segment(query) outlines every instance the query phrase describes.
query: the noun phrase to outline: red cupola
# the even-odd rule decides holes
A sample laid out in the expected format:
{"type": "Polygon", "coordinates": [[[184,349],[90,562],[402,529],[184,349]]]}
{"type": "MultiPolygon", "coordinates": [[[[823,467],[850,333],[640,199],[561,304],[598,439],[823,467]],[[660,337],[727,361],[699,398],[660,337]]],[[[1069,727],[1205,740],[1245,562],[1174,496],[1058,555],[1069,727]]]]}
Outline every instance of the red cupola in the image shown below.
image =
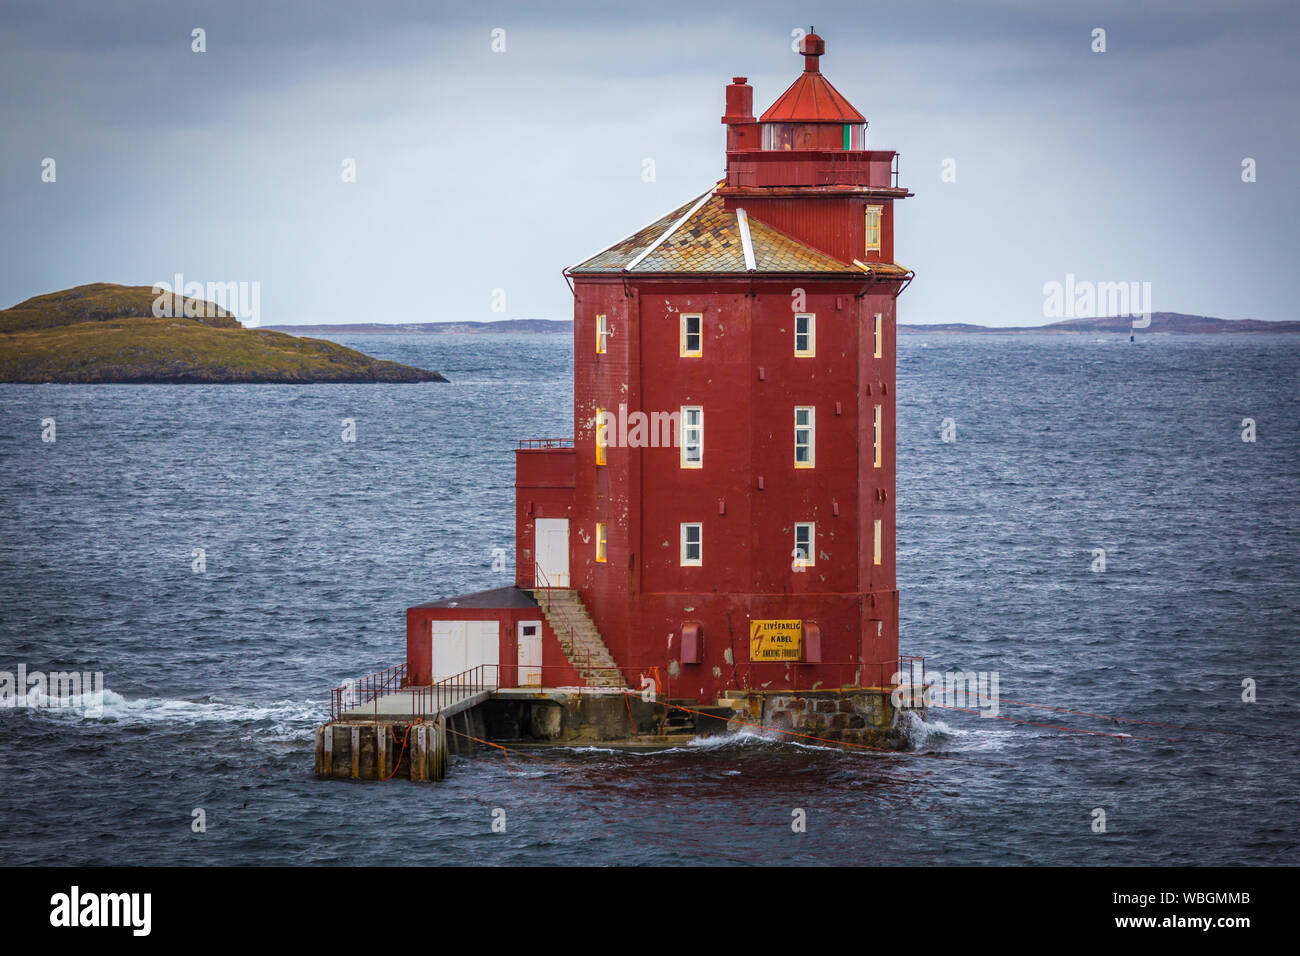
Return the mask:
{"type": "Polygon", "coordinates": [[[811,32],[800,41],[800,51],[805,57],[804,71],[760,118],[763,150],[826,149],[857,150],[864,147],[866,120],[852,105],[820,72],[819,60],[825,51],[824,39],[811,32]]]}

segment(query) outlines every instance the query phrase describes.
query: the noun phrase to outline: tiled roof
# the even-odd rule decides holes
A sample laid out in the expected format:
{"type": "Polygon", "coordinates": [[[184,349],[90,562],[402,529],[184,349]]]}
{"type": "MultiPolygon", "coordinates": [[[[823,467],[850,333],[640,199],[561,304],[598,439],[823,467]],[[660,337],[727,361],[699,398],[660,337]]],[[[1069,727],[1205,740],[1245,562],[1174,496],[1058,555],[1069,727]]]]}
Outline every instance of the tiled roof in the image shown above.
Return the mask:
{"type": "MultiPolygon", "coordinates": [[[[619,243],[569,270],[573,273],[696,273],[748,273],[740,225],[735,211],[728,211],[716,189],[687,203],[619,243]],[[688,217],[666,237],[665,233],[684,217],[688,217]]],[[[861,268],[829,256],[749,216],[748,225],[756,273],[800,273],[809,272],[862,274],[861,268]]]]}

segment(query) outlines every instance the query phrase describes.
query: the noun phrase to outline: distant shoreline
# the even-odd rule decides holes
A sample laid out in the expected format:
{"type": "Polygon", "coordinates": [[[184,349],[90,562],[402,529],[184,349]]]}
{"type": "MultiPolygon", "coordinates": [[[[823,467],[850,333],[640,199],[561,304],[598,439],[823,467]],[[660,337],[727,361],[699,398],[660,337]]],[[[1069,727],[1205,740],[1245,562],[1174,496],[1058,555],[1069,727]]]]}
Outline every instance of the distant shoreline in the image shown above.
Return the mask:
{"type": "MultiPolygon", "coordinates": [[[[1070,319],[1037,326],[993,327],[969,323],[899,324],[899,334],[982,334],[1001,335],[1034,334],[1079,335],[1101,333],[1127,335],[1174,334],[1237,334],[1300,333],[1300,321],[1266,321],[1250,319],[1225,319],[1176,313],[1152,313],[1148,327],[1132,329],[1130,316],[1070,319]]],[[[572,334],[573,322],[565,320],[518,319],[494,321],[403,323],[392,324],[367,323],[295,325],[268,325],[264,329],[300,336],[352,334],[388,335],[499,334],[572,334]]]]}
{"type": "Polygon", "coordinates": [[[535,334],[572,334],[572,321],[561,320],[518,319],[483,322],[440,322],[418,323],[356,323],[301,325],[267,325],[260,328],[295,335],[350,334],[504,334],[514,333],[535,334]]]}

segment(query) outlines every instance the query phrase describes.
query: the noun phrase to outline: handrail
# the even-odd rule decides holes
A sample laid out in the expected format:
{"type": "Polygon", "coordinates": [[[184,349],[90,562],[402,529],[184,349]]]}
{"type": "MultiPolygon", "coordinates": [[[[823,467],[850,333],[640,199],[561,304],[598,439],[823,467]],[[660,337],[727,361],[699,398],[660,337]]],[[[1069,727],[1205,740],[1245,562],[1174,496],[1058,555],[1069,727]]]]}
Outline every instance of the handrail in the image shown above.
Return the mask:
{"type": "Polygon", "coordinates": [[[523,449],[536,449],[569,448],[574,447],[574,438],[539,438],[537,439],[520,439],[518,442],[518,448],[523,449]]]}
{"type": "MultiPolygon", "coordinates": [[[[534,562],[535,579],[534,584],[534,590],[544,590],[546,594],[546,604],[544,610],[548,623],[552,610],[551,591],[556,589],[567,590],[572,590],[576,593],[576,589],[568,588],[558,588],[549,584],[549,579],[538,562],[534,562]],[[536,576],[540,576],[544,584],[541,588],[537,587],[536,576]]],[[[578,645],[575,626],[562,609],[556,608],[560,616],[569,629],[571,646],[576,649],[578,645]]],[[[591,648],[584,642],[583,646],[586,656],[586,672],[591,673],[591,648]]],[[[587,679],[586,673],[583,678],[587,679]]]]}
{"type": "Polygon", "coordinates": [[[405,683],[406,673],[406,664],[402,663],[353,681],[346,681],[331,691],[330,720],[338,720],[344,711],[356,709],[397,690],[405,683]]]}
{"type": "Polygon", "coordinates": [[[412,717],[437,716],[446,707],[476,693],[499,689],[499,664],[480,664],[463,672],[453,675],[433,684],[411,688],[412,706],[412,717]],[[488,679],[490,673],[493,680],[488,679]]]}
{"type": "MultiPolygon", "coordinates": [[[[433,684],[410,687],[413,717],[440,713],[444,707],[468,694],[500,688],[500,664],[482,664],[433,684]]],[[[838,689],[863,685],[844,683],[846,669],[859,680],[863,672],[873,668],[893,667],[895,671],[886,678],[884,669],[876,673],[882,679],[875,685],[882,688],[893,685],[893,675],[906,675],[909,692],[902,696],[903,710],[924,708],[924,690],[919,695],[915,689],[926,687],[926,660],[925,656],[901,655],[894,659],[874,662],[806,662],[804,666],[819,668],[820,675],[829,667],[836,668],[838,689]]],[[[330,691],[330,720],[340,720],[343,713],[375,703],[374,718],[378,720],[378,698],[398,692],[406,683],[406,664],[402,663],[337,687],[330,691]]],[[[612,665],[592,665],[589,648],[584,644],[587,665],[579,672],[588,685],[595,675],[608,671],[622,678],[624,668],[616,663],[612,665]]],[[[814,692],[818,689],[829,690],[823,677],[809,687],[790,686],[786,692],[814,692]]],[[[526,665],[544,671],[577,666],[571,662],[567,665],[526,665]]],[[[577,642],[572,623],[562,611],[558,611],[570,628],[572,645],[576,648],[577,642]]],[[[740,662],[737,667],[767,666],[764,662],[740,662]]],[[[796,668],[792,684],[797,684],[800,671],[796,668]]]]}

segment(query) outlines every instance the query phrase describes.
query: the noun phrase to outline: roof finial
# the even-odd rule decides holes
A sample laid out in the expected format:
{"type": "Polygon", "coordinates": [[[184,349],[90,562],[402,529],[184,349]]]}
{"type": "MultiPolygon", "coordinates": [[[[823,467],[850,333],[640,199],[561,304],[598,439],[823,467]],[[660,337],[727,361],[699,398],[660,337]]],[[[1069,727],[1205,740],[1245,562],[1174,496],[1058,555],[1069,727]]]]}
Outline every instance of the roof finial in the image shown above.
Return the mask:
{"type": "Polygon", "coordinates": [[[825,44],[822,38],[818,36],[810,25],[810,32],[800,40],[799,50],[805,57],[805,64],[804,71],[810,73],[819,73],[818,58],[825,52],[825,44]]]}

